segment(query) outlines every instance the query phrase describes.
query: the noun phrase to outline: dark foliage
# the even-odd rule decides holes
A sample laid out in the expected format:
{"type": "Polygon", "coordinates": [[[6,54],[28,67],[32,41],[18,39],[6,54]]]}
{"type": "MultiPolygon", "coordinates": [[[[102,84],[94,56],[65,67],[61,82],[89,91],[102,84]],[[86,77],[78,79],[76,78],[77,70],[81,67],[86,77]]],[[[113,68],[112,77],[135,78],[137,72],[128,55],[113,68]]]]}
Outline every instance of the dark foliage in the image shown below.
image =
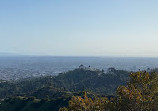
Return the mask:
{"type": "Polygon", "coordinates": [[[110,68],[107,73],[104,73],[104,71],[91,69],[77,69],[65,73],[61,73],[57,76],[52,76],[33,78],[24,79],[19,81],[1,81],[0,84],[0,98],[4,101],[1,101],[0,110],[5,111],[55,111],[59,109],[61,107],[66,106],[68,105],[68,101],[70,100],[72,96],[79,96],[83,94],[78,92],[86,91],[85,90],[89,92],[88,96],[93,98],[95,96],[105,96],[112,95],[112,97],[115,93],[116,88],[120,85],[125,85],[128,80],[129,73],[130,72],[121,70],[117,70],[114,68],[110,68]]]}

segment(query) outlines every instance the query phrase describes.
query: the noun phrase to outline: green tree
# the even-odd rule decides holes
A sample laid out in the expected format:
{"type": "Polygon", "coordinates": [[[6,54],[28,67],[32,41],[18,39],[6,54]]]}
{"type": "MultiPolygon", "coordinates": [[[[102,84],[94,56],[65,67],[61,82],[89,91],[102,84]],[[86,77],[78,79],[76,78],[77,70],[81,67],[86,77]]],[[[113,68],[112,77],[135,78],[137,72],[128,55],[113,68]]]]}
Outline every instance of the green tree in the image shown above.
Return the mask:
{"type": "Polygon", "coordinates": [[[83,98],[79,96],[73,96],[71,100],[70,99],[68,108],[60,108],[59,111],[105,111],[106,107],[108,103],[108,99],[106,98],[96,98],[93,100],[90,98],[88,98],[86,93],[85,91],[84,96],[83,98]]]}
{"type": "Polygon", "coordinates": [[[115,97],[110,99],[110,100],[106,98],[98,98],[92,99],[87,97],[86,92],[84,98],[80,97],[81,96],[72,97],[72,98],[69,102],[69,106],[63,110],[62,109],[59,111],[158,111],[158,75],[157,73],[153,73],[149,74],[149,73],[145,71],[146,72],[141,72],[131,73],[130,75],[130,79],[126,86],[119,86],[117,89],[116,95],[115,97]]]}
{"type": "Polygon", "coordinates": [[[133,111],[154,111],[158,110],[158,78],[158,74],[154,73],[150,74],[149,73],[145,71],[146,72],[141,72],[131,73],[130,78],[130,80],[127,86],[122,86],[118,87],[117,92],[117,97],[115,99],[114,106],[119,110],[124,110],[122,109],[133,111]]]}

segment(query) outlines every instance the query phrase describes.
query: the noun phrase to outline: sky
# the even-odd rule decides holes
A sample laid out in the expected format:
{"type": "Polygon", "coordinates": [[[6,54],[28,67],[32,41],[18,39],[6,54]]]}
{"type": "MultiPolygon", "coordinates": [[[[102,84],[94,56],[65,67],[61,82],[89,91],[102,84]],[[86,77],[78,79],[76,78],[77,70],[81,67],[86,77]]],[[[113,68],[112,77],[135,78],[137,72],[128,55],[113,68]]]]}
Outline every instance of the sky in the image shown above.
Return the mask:
{"type": "Polygon", "coordinates": [[[0,52],[21,54],[28,55],[41,55],[64,56],[125,56],[154,57],[158,57],[158,0],[0,0],[0,52]]]}

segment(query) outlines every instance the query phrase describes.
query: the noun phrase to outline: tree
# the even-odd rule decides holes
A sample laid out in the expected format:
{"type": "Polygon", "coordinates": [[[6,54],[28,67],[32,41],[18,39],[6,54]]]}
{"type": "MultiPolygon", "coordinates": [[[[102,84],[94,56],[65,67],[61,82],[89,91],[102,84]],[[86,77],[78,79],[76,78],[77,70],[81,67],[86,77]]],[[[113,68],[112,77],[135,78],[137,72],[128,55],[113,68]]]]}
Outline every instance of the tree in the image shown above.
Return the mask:
{"type": "Polygon", "coordinates": [[[95,98],[93,101],[92,99],[87,97],[87,93],[85,92],[84,91],[84,96],[83,98],[79,96],[73,96],[71,100],[70,99],[68,108],[60,108],[60,110],[58,111],[105,111],[105,107],[107,106],[108,100],[107,98],[95,98]]]}
{"type": "Polygon", "coordinates": [[[117,92],[117,96],[115,100],[115,103],[117,107],[117,109],[121,110],[126,109],[124,110],[139,111],[153,111],[158,110],[158,78],[158,74],[154,73],[150,74],[149,73],[145,71],[146,72],[141,72],[131,73],[130,78],[130,80],[127,86],[122,86],[118,87],[117,92]]]}
{"type": "Polygon", "coordinates": [[[127,86],[119,86],[117,89],[116,95],[115,97],[110,99],[106,98],[105,97],[92,99],[87,97],[86,92],[83,98],[79,96],[73,97],[72,98],[69,102],[69,107],[62,110],[62,107],[60,111],[158,111],[158,74],[156,73],[151,73],[151,74],[145,71],[146,72],[139,72],[131,73],[130,76],[130,80],[127,84],[127,86]]]}

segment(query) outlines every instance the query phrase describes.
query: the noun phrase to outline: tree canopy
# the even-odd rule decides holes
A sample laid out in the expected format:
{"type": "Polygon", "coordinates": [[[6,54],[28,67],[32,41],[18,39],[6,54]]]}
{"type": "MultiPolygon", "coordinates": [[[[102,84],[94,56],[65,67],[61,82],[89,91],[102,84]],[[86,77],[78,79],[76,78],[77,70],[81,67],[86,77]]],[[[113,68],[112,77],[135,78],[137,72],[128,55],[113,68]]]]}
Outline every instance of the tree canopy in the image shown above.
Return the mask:
{"type": "Polygon", "coordinates": [[[106,98],[107,97],[95,98],[88,98],[86,94],[83,98],[78,96],[74,97],[69,101],[69,105],[68,107],[60,108],[60,111],[157,111],[158,109],[158,74],[156,73],[151,73],[151,74],[145,71],[143,72],[139,72],[131,73],[130,75],[130,79],[126,86],[120,86],[118,87],[116,92],[116,96],[110,99],[106,98]]]}

